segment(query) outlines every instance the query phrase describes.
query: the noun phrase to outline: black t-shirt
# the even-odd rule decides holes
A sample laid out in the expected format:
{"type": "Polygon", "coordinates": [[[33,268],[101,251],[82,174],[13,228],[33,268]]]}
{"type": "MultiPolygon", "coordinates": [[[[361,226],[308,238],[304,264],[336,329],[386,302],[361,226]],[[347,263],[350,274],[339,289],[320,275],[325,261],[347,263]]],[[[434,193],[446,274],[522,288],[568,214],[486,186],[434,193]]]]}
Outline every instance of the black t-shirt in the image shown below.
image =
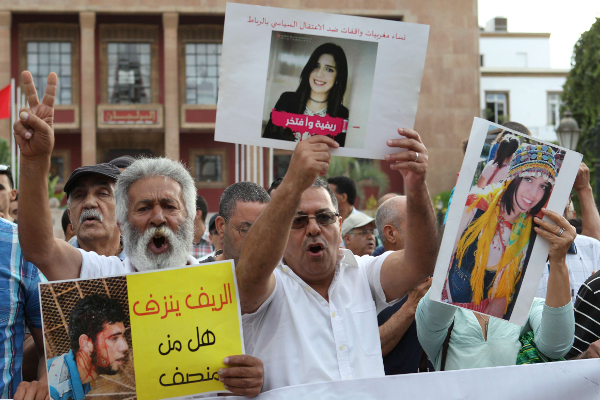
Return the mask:
{"type": "MultiPolygon", "coordinates": [[[[416,323],[414,320],[394,349],[388,355],[383,358],[385,373],[387,375],[414,373],[418,372],[419,365],[423,351],[417,337],[416,323]]],[[[409,296],[406,296],[397,303],[383,310],[378,316],[378,322],[379,326],[383,325],[389,318],[399,310],[406,301],[409,296]]],[[[428,363],[430,372],[433,369],[430,363],[428,363]]]]}

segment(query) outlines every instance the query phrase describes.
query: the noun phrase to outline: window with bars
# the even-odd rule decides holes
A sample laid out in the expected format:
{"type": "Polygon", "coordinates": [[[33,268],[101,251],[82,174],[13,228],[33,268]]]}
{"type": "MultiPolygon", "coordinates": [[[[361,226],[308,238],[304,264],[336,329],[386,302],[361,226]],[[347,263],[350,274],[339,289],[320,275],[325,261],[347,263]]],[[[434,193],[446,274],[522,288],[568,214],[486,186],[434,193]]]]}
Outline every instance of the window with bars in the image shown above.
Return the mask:
{"type": "Polygon", "coordinates": [[[185,43],[185,63],[186,85],[186,104],[216,104],[217,100],[219,71],[222,45],[219,43],[185,43]]]}
{"type": "Polygon", "coordinates": [[[561,93],[548,93],[548,125],[551,125],[557,127],[560,122],[560,108],[562,104],[561,97],[561,93]]]}
{"type": "Polygon", "coordinates": [[[119,43],[114,43],[110,42],[108,46],[108,97],[109,103],[116,104],[135,104],[137,103],[146,104],[151,102],[151,47],[150,43],[135,43],[131,42],[119,43]]]}
{"type": "Polygon", "coordinates": [[[222,182],[223,178],[222,173],[222,155],[210,155],[196,155],[195,160],[195,182],[222,182]]]}
{"type": "Polygon", "coordinates": [[[72,50],[71,42],[66,41],[64,42],[58,41],[54,42],[44,41],[29,41],[27,44],[27,68],[31,73],[36,86],[36,90],[41,97],[45,91],[48,74],[54,71],[58,77],[57,96],[56,94],[55,104],[72,104],[72,50]]]}

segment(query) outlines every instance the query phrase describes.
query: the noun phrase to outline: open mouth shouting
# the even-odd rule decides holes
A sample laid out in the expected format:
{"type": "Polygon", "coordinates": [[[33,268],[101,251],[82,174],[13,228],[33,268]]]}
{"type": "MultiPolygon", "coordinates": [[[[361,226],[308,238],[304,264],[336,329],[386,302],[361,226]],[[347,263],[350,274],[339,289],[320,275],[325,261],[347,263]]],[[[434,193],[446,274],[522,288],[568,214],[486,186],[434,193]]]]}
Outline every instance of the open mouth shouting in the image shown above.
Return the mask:
{"type": "Polygon", "coordinates": [[[151,252],[155,254],[160,254],[166,252],[169,248],[169,243],[165,235],[164,230],[160,229],[155,232],[150,241],[149,246],[151,252]]]}
{"type": "Polygon", "coordinates": [[[310,258],[317,258],[322,256],[324,252],[325,248],[324,243],[315,242],[311,243],[306,246],[306,250],[310,258]]]}

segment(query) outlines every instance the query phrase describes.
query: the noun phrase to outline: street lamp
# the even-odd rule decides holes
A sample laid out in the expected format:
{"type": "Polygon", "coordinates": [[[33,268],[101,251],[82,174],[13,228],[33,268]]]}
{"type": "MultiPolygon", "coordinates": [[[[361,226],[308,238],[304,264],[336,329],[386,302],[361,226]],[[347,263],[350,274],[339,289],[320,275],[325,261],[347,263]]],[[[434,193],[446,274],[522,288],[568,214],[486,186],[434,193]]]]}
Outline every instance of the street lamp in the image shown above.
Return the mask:
{"type": "Polygon", "coordinates": [[[563,117],[560,121],[559,125],[556,129],[557,134],[559,142],[561,146],[571,150],[576,150],[577,144],[580,136],[581,130],[578,125],[577,121],[572,117],[571,111],[567,109],[564,113],[563,117]]]}

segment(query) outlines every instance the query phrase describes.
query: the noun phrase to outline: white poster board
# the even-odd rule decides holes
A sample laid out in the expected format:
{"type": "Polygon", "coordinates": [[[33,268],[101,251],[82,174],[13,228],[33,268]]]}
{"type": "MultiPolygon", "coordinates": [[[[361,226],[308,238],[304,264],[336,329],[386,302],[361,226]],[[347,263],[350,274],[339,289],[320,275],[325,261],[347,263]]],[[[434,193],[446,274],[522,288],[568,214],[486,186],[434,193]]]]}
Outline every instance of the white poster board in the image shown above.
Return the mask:
{"type": "Polygon", "coordinates": [[[535,234],[533,216],[543,217],[539,210],[544,207],[562,215],[572,188],[582,158],[581,154],[527,136],[482,119],[475,117],[465,156],[451,203],[429,295],[431,299],[501,318],[519,325],[525,324],[549,251],[549,242],[535,234]],[[489,245],[482,239],[488,231],[489,245]],[[478,261],[477,254],[486,254],[484,259],[478,261]],[[554,177],[550,171],[553,167],[556,173],[554,177]],[[504,257],[505,253],[512,257],[504,257]]]}
{"type": "Polygon", "coordinates": [[[228,3],[226,9],[215,134],[215,140],[283,149],[294,150],[297,141],[315,134],[328,135],[343,146],[331,153],[337,155],[381,159],[390,152],[385,140],[398,138],[398,127],[413,129],[426,54],[429,26],[377,19],[228,3]]]}

